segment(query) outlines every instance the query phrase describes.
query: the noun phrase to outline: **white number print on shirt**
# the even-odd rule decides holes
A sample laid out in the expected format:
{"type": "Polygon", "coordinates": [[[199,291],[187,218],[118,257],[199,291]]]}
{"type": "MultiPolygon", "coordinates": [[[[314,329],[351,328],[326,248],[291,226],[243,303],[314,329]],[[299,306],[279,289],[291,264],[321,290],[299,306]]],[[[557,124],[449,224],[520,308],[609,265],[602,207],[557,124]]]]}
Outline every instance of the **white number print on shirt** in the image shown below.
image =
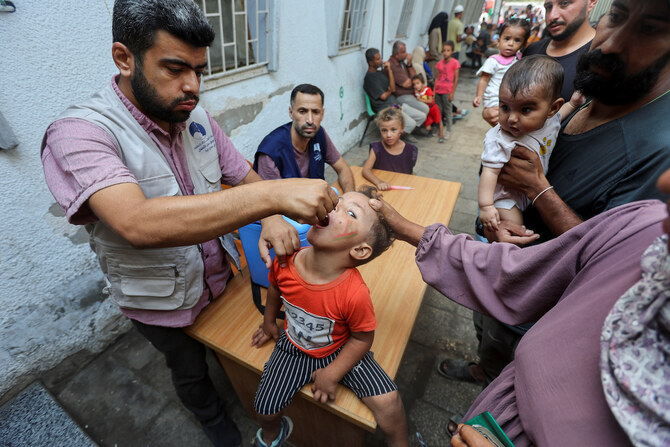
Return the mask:
{"type": "Polygon", "coordinates": [[[334,321],[325,317],[311,314],[299,307],[293,305],[282,298],[284,304],[287,324],[287,336],[298,346],[307,351],[321,348],[332,343],[332,332],[334,325],[334,321]]]}

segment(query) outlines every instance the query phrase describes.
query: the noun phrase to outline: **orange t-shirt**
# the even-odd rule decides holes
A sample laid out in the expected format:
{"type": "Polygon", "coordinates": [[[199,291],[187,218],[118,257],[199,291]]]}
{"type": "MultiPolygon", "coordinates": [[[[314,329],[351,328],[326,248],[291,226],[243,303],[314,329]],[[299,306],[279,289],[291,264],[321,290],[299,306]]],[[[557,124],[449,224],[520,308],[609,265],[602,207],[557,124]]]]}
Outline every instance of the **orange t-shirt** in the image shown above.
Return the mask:
{"type": "Polygon", "coordinates": [[[328,356],[344,345],[349,338],[351,332],[368,332],[376,329],[376,320],[369,290],[357,269],[353,268],[347,270],[335,280],[326,284],[312,284],[305,282],[296,269],[294,263],[296,253],[286,261],[286,268],[280,268],[276,258],[268,276],[269,282],[279,288],[283,300],[286,317],[285,328],[288,339],[298,348],[312,357],[321,358],[328,356]]]}

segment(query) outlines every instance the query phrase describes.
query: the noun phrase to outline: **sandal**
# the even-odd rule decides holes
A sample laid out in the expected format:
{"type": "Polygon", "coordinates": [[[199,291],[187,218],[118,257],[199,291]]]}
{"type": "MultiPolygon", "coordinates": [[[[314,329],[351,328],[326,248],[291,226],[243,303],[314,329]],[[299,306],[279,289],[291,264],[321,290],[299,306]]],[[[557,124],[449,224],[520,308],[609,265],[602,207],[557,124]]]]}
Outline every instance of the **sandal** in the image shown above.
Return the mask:
{"type": "Polygon", "coordinates": [[[470,366],[478,366],[478,364],[474,362],[470,362],[460,359],[446,358],[439,363],[437,368],[439,374],[449,379],[484,385],[484,381],[473,376],[470,370],[470,366]]]}
{"type": "Polygon", "coordinates": [[[458,431],[458,427],[460,423],[464,418],[464,414],[454,414],[446,423],[444,427],[446,433],[449,438],[453,437],[456,433],[458,431]]]}

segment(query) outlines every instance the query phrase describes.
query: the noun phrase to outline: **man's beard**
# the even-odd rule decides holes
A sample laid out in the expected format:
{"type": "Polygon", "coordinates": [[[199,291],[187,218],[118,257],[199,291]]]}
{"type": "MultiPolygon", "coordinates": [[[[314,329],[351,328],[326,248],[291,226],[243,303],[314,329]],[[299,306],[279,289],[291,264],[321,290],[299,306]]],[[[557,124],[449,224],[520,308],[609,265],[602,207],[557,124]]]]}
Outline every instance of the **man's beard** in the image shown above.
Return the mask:
{"type": "Polygon", "coordinates": [[[185,95],[172,101],[169,105],[166,105],[156,90],[153,85],[151,85],[143,74],[142,63],[136,58],[135,70],[130,79],[131,89],[134,96],[143,112],[149,117],[158,119],[170,123],[175,123],[184,122],[190,117],[190,111],[182,110],[174,110],[174,108],[182,102],[194,100],[198,102],[200,98],[196,95],[185,95]]]}
{"type": "Polygon", "coordinates": [[[309,139],[313,138],[316,134],[318,130],[317,126],[313,124],[310,125],[306,124],[302,126],[300,126],[296,123],[294,127],[296,131],[300,136],[304,138],[309,139]],[[311,127],[315,129],[317,129],[310,134],[306,130],[302,129],[307,127],[311,127]]]}
{"type": "MultiPolygon", "coordinates": [[[[556,35],[550,35],[551,39],[555,41],[562,41],[567,39],[573,36],[582,25],[587,18],[586,11],[586,5],[584,8],[572,23],[567,24],[563,32],[556,35]]],[[[551,23],[547,25],[548,27],[551,23]]]]}
{"type": "Polygon", "coordinates": [[[585,96],[593,98],[606,105],[620,105],[632,103],[646,96],[656,84],[660,74],[670,60],[670,52],[660,57],[645,69],[633,75],[626,77],[626,65],[617,55],[603,55],[600,49],[584,53],[579,59],[577,65],[577,71],[574,83],[576,90],[580,90],[585,96]],[[610,73],[609,77],[602,76],[589,70],[591,65],[597,66],[601,70],[610,73]]]}

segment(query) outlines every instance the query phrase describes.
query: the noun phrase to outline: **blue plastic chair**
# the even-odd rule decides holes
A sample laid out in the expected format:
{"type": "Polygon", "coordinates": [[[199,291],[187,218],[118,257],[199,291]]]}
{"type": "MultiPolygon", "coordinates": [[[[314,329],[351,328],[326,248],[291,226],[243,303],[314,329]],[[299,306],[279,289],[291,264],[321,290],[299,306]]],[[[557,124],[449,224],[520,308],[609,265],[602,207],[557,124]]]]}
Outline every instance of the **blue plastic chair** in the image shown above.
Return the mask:
{"type": "MultiPolygon", "coordinates": [[[[258,248],[258,244],[262,228],[261,223],[257,221],[242,227],[238,230],[251,278],[252,297],[255,305],[263,315],[265,308],[262,304],[260,287],[268,288],[269,284],[268,277],[269,271],[261,259],[258,248]]],[[[284,216],[285,220],[291,224],[297,229],[302,247],[311,245],[306,241],[306,235],[311,226],[307,224],[301,224],[284,216]]],[[[270,255],[274,261],[275,256],[274,249],[270,249],[270,255]]],[[[284,313],[280,310],[279,318],[284,319],[284,313]]]]}

